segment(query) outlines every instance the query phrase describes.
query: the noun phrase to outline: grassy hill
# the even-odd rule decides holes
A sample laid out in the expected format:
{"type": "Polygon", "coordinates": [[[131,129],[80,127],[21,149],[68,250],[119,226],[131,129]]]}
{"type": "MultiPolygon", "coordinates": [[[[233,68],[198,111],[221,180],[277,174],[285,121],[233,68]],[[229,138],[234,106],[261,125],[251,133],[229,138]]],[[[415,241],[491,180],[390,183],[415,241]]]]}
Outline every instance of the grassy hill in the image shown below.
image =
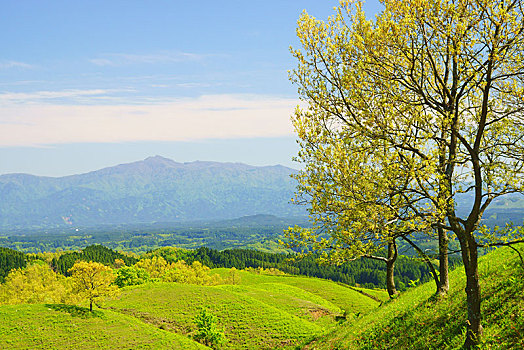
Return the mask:
{"type": "MultiPolygon", "coordinates": [[[[189,335],[196,330],[194,316],[204,307],[218,318],[219,326],[224,328],[228,342],[224,347],[228,349],[254,349],[293,348],[325,332],[337,323],[336,316],[340,316],[346,311],[350,314],[365,313],[375,309],[380,303],[356,291],[329,281],[301,277],[260,275],[239,270],[240,284],[232,285],[205,286],[169,283],[148,284],[124,289],[121,298],[107,303],[113,310],[127,314],[152,325],[183,334],[189,335]]],[[[217,269],[218,274],[226,274],[227,269],[217,269]]]]}
{"type": "MultiPolygon", "coordinates": [[[[451,289],[448,296],[439,300],[432,299],[435,284],[429,283],[407,291],[394,300],[387,302],[381,307],[351,323],[341,325],[331,333],[323,336],[308,345],[306,349],[453,349],[460,348],[464,340],[466,323],[465,286],[465,275],[461,267],[450,274],[451,289]]],[[[481,348],[492,349],[524,349],[524,269],[516,253],[508,248],[501,248],[481,258],[479,269],[481,280],[483,323],[484,331],[481,348]]],[[[524,245],[520,245],[520,251],[524,250],[524,245]]]]}
{"type": "Polygon", "coordinates": [[[170,332],[166,332],[146,323],[141,322],[135,318],[108,310],[97,311],[94,315],[90,315],[87,309],[63,305],[12,305],[0,306],[0,349],[143,349],[204,349],[205,347],[183,336],[170,332]]]}
{"type": "MultiPolygon", "coordinates": [[[[272,349],[276,348],[335,349],[456,349],[462,346],[466,326],[465,277],[461,267],[450,275],[451,288],[448,297],[433,299],[434,285],[429,283],[410,289],[393,300],[389,300],[385,291],[358,289],[326,280],[295,276],[237,271],[234,285],[205,286],[173,283],[152,283],[123,289],[119,299],[107,302],[104,308],[91,315],[84,308],[62,305],[9,305],[0,307],[0,348],[26,349],[118,348],[187,349],[200,347],[190,338],[196,331],[195,316],[204,308],[217,317],[219,328],[223,328],[227,339],[223,349],[272,349]]],[[[479,268],[481,280],[484,334],[482,348],[491,349],[524,349],[524,269],[516,253],[508,248],[500,248],[482,257],[479,268]]],[[[228,269],[216,269],[212,272],[226,277],[232,272],[228,269]]],[[[524,251],[524,244],[517,248],[524,251]]]]}

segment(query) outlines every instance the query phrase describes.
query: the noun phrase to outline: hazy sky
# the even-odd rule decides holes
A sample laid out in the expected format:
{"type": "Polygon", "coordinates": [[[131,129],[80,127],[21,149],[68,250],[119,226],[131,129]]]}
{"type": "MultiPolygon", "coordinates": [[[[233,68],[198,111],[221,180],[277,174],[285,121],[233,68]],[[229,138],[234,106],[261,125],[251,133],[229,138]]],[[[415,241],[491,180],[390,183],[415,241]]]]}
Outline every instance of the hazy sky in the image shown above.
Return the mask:
{"type": "MultiPolygon", "coordinates": [[[[327,19],[338,0],[295,0],[187,1],[163,0],[133,1],[97,0],[83,1],[23,0],[25,1],[0,1],[0,173],[23,172],[39,175],[59,176],[89,171],[158,154],[179,161],[207,160],[241,162],[256,165],[281,164],[294,167],[291,158],[298,152],[289,118],[298,101],[296,87],[289,82],[287,71],[297,65],[289,52],[289,45],[297,47],[296,22],[303,8],[319,19],[327,19]]],[[[367,12],[372,15],[379,10],[379,1],[368,1],[367,12]]]]}

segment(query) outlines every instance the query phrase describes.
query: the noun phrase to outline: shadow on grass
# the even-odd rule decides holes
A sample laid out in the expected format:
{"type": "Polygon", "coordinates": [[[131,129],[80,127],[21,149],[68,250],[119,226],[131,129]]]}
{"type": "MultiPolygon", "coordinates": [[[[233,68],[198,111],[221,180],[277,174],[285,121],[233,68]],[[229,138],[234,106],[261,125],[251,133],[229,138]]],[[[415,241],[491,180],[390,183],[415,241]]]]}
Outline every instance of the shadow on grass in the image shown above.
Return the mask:
{"type": "Polygon", "coordinates": [[[97,317],[101,318],[104,314],[100,311],[96,311],[90,312],[89,308],[81,307],[73,305],[61,304],[45,304],[45,307],[49,308],[56,311],[65,312],[69,314],[74,317],[78,317],[86,319],[87,318],[97,317]]]}

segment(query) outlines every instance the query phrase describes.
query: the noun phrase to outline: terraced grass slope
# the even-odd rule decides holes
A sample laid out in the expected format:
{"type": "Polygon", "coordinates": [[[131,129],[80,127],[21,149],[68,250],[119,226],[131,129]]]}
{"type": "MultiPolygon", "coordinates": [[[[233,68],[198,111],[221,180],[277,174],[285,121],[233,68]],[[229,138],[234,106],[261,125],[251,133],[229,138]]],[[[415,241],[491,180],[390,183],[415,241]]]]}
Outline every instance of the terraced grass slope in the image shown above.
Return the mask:
{"type": "Polygon", "coordinates": [[[207,348],[185,337],[174,333],[164,331],[129,316],[107,310],[97,311],[94,315],[90,315],[88,309],[71,306],[53,304],[55,305],[12,305],[0,306],[0,349],[139,349],[202,349],[207,348]]]}
{"type": "MultiPolygon", "coordinates": [[[[466,280],[462,267],[450,273],[451,288],[448,296],[439,300],[432,298],[435,288],[433,284],[429,283],[407,291],[394,300],[387,302],[381,307],[354,322],[340,325],[332,333],[321,336],[305,348],[310,349],[457,349],[463,345],[466,325],[466,310],[464,289],[466,280]]],[[[524,269],[516,252],[508,248],[500,248],[480,258],[479,270],[481,282],[483,322],[484,331],[481,349],[524,349],[524,269]]],[[[519,245],[518,249],[524,253],[524,245],[519,245]]]]}
{"type": "MultiPolygon", "coordinates": [[[[124,289],[121,298],[107,303],[113,310],[128,314],[158,327],[188,335],[197,330],[193,319],[203,306],[217,317],[221,328],[223,326],[228,342],[223,346],[228,349],[259,349],[292,348],[308,341],[313,337],[324,333],[336,323],[336,316],[342,316],[345,310],[348,314],[368,313],[381,303],[349,288],[330,281],[304,277],[259,275],[243,271],[237,271],[241,283],[235,285],[203,286],[168,283],[150,284],[124,289]]],[[[216,269],[216,273],[227,274],[227,269],[216,269]]]]}
{"type": "MultiPolygon", "coordinates": [[[[240,281],[240,285],[256,286],[254,287],[262,286],[267,283],[276,283],[284,285],[297,287],[309,292],[331,302],[343,310],[349,313],[367,313],[378,306],[377,300],[367,297],[358,291],[363,291],[379,300],[384,301],[388,300],[388,293],[384,290],[372,290],[360,288],[352,288],[346,285],[317,278],[313,278],[300,276],[275,276],[239,271],[240,281]]],[[[224,269],[215,269],[212,271],[224,276],[230,270],[224,269]]]]}

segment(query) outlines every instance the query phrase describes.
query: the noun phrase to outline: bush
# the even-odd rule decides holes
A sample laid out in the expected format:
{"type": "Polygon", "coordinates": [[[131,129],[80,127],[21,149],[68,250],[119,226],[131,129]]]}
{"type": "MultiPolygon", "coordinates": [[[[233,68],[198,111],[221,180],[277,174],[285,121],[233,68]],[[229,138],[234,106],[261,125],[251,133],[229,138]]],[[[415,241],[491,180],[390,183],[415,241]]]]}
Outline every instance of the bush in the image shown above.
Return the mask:
{"type": "Polygon", "coordinates": [[[195,322],[197,326],[197,332],[194,336],[195,340],[207,346],[214,348],[218,347],[225,342],[226,338],[223,330],[218,330],[216,322],[216,317],[210,313],[207,309],[203,308],[199,314],[195,318],[195,322]]]}
{"type": "Polygon", "coordinates": [[[148,282],[150,279],[149,273],[145,270],[141,268],[137,267],[130,267],[124,266],[116,271],[117,276],[114,283],[121,288],[125,286],[138,285],[148,282]]]}

